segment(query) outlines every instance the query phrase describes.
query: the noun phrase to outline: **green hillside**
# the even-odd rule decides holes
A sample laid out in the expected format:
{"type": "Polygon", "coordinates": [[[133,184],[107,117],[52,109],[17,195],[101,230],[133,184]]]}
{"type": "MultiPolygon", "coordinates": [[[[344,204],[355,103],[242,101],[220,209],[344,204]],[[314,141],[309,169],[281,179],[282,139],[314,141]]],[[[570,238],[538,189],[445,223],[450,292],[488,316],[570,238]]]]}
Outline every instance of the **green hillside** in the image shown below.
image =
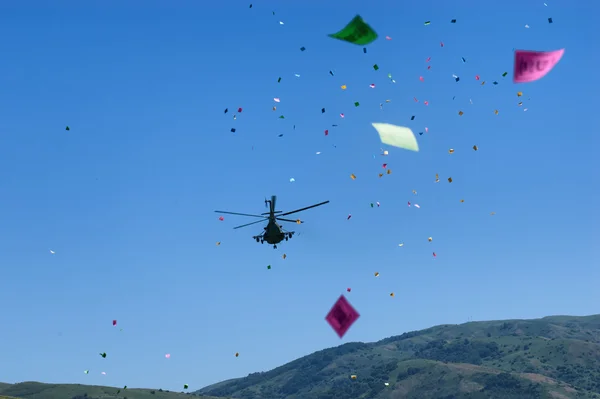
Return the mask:
{"type": "MultiPolygon", "coordinates": [[[[23,382],[16,384],[8,384],[0,383],[0,399],[12,399],[16,398],[21,399],[115,399],[181,399],[190,397],[190,393],[178,393],[160,390],[144,389],[126,389],[110,387],[73,384],[47,384],[36,382],[23,382]]],[[[193,396],[205,399],[226,399],[207,396],[193,396]]]]}
{"type": "Polygon", "coordinates": [[[317,352],[267,372],[251,374],[247,377],[223,382],[201,389],[196,393],[247,399],[370,399],[417,398],[421,399],[538,398],[560,399],[575,398],[600,398],[600,315],[582,317],[557,316],[533,320],[517,320],[474,322],[458,325],[444,325],[391,337],[375,343],[351,343],[317,352]]]}
{"type": "Polygon", "coordinates": [[[350,343],[314,353],[267,372],[251,374],[244,378],[228,380],[204,388],[194,393],[176,393],[159,390],[141,389],[121,389],[109,387],[68,384],[45,384],[34,382],[14,384],[0,384],[0,398],[39,399],[174,399],[188,397],[221,399],[230,398],[253,399],[480,399],[488,398],[517,399],[600,399],[600,315],[582,317],[556,316],[533,320],[517,320],[474,322],[458,325],[444,325],[387,338],[375,343],[350,343]]]}

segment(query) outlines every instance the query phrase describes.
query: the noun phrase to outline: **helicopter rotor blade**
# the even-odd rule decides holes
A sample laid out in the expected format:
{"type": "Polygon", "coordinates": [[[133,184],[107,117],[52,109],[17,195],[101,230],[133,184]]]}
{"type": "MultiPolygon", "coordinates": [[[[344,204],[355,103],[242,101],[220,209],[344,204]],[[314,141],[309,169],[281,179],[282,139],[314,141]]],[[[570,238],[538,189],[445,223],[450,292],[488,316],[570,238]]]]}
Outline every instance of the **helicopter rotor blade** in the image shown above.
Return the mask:
{"type": "Polygon", "coordinates": [[[253,222],[238,226],[237,226],[232,229],[237,229],[248,226],[259,223],[264,222],[264,220],[260,220],[253,222]]]}
{"type": "Polygon", "coordinates": [[[265,216],[249,214],[239,213],[223,211],[214,211],[217,213],[227,214],[243,216],[253,217],[257,217],[265,219],[267,218],[265,216]]]}
{"type": "Polygon", "coordinates": [[[299,212],[309,209],[326,204],[330,202],[331,201],[326,201],[321,203],[320,203],[306,207],[289,212],[284,213],[278,216],[284,216],[299,212]]]}
{"type": "Polygon", "coordinates": [[[276,217],[276,220],[281,221],[297,223],[299,222],[300,223],[304,223],[303,221],[287,219],[276,217]]]}
{"type": "Polygon", "coordinates": [[[276,202],[276,196],[274,195],[272,195],[271,199],[271,203],[270,212],[273,213],[275,212],[276,202]]]}

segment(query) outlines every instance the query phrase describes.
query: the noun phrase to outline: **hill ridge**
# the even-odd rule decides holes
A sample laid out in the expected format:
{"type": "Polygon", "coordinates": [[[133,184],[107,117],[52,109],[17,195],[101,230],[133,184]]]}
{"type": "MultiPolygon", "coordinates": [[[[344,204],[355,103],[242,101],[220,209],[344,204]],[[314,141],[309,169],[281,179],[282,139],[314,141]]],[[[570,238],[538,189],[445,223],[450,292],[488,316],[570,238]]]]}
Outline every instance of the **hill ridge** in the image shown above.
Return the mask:
{"type": "Polygon", "coordinates": [[[76,384],[46,384],[32,381],[15,384],[0,384],[0,399],[178,399],[191,396],[206,399],[377,399],[479,399],[492,398],[515,399],[600,399],[600,315],[578,316],[557,315],[533,319],[520,319],[477,321],[458,324],[444,324],[400,334],[369,343],[351,342],[318,351],[267,371],[252,373],[245,377],[231,379],[207,386],[195,392],[179,393],[153,389],[128,389],[76,384]]]}

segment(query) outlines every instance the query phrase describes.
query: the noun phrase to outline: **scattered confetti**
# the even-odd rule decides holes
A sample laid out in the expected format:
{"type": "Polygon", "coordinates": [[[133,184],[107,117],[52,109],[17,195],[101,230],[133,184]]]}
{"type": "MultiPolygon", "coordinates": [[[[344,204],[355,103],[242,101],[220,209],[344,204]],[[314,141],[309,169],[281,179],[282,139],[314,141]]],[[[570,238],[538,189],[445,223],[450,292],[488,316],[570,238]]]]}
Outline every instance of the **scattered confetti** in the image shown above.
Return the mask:
{"type": "Polygon", "coordinates": [[[169,359],[171,356],[171,355],[167,353],[166,355],[165,353],[165,358],[169,359]]]}

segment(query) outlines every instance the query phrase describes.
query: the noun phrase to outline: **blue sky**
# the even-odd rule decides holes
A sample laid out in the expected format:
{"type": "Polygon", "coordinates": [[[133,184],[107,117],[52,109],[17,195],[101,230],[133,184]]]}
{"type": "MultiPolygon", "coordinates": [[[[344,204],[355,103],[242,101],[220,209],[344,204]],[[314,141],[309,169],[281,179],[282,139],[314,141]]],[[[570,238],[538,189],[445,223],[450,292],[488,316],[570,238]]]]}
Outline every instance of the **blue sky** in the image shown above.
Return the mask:
{"type": "Polygon", "coordinates": [[[371,341],[438,324],[479,320],[598,313],[598,259],[593,247],[598,245],[597,115],[598,55],[589,53],[598,32],[595,2],[506,1],[499,5],[470,1],[449,5],[436,2],[363,2],[351,0],[314,3],[253,1],[196,2],[118,1],[2,2],[0,10],[0,198],[0,301],[4,323],[0,331],[0,375],[6,383],[28,380],[177,389],[188,383],[191,391],[214,382],[272,368],[312,352],[350,341],[371,341]],[[264,212],[264,197],[277,194],[277,209],[287,211],[330,199],[328,205],[300,214],[306,224],[288,226],[300,234],[276,250],[251,240],[261,225],[233,231],[233,227],[253,220],[229,215],[219,222],[215,209],[252,213],[264,212]],[[544,79],[528,84],[512,84],[513,48],[532,50],[566,49],[563,59],[544,79]],[[419,154],[390,147],[387,157],[371,122],[387,122],[422,131],[419,154]],[[341,341],[323,319],[345,288],[353,288],[347,297],[362,316],[341,341]],[[368,49],[326,37],[344,27],[358,13],[381,35],[368,49]],[[378,179],[384,162],[393,173],[378,179]]]}

